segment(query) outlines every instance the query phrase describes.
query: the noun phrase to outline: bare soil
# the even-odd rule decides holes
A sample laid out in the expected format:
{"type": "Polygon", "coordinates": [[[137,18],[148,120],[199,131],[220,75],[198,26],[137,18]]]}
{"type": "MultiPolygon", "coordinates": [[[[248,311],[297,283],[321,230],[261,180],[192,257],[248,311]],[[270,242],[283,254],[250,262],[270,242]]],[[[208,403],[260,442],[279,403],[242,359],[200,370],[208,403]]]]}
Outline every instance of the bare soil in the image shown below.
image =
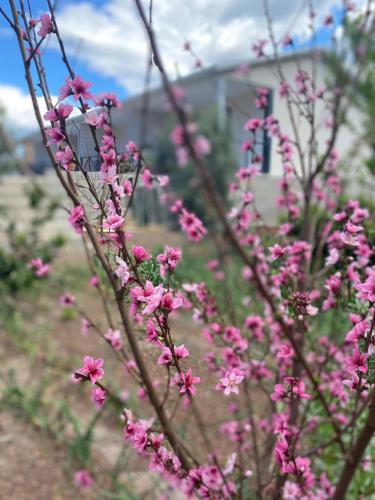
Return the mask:
{"type": "Polygon", "coordinates": [[[65,451],[53,441],[42,435],[29,423],[9,412],[1,412],[0,420],[0,499],[5,500],[71,500],[79,498],[94,498],[92,491],[84,495],[73,485],[72,480],[64,470],[65,451]]]}
{"type": "MultiPolygon", "coordinates": [[[[48,401],[65,401],[83,424],[89,422],[95,412],[90,396],[90,387],[72,385],[69,378],[70,374],[82,365],[82,356],[89,355],[105,358],[106,380],[115,381],[116,388],[129,390],[133,398],[137,399],[137,389],[122,367],[116,361],[110,349],[99,336],[92,332],[85,338],[80,332],[80,321],[78,317],[67,320],[58,305],[56,294],[52,293],[46,296],[34,297],[32,301],[21,305],[23,317],[27,317],[26,337],[20,342],[15,342],[4,332],[0,332],[0,374],[3,378],[10,369],[16,370],[17,382],[31,387],[42,374],[49,379],[46,395],[48,401]],[[22,343],[27,344],[26,352],[22,347],[22,343]]],[[[110,488],[105,471],[114,467],[123,442],[120,417],[105,411],[96,428],[93,450],[93,472],[95,479],[95,487],[89,491],[78,490],[73,483],[74,470],[67,468],[66,451],[63,435],[59,441],[43,435],[34,423],[17,412],[6,409],[0,415],[0,500],[59,500],[103,498],[99,491],[110,488]]],[[[171,499],[179,498],[178,494],[168,492],[168,487],[157,477],[147,471],[147,464],[131,451],[126,468],[120,476],[136,492],[139,499],[155,499],[163,492],[171,499]]],[[[191,367],[196,374],[202,375],[200,359],[203,339],[200,330],[189,317],[182,314],[174,318],[174,331],[179,343],[186,343],[196,364],[191,367]]],[[[214,424],[215,415],[219,415],[228,401],[223,401],[221,409],[216,406],[213,414],[211,402],[216,382],[199,386],[196,402],[201,409],[203,420],[214,424]]],[[[103,317],[95,290],[90,290],[86,282],[78,285],[77,301],[92,319],[100,323],[103,317]]],[[[157,245],[178,244],[181,237],[162,228],[156,228],[145,237],[142,233],[135,235],[135,241],[151,249],[157,245]]],[[[62,269],[68,264],[80,269],[85,266],[84,255],[81,248],[77,244],[67,246],[54,267],[62,269]]],[[[201,439],[194,423],[181,407],[175,418],[185,432],[189,432],[192,446],[201,439]]],[[[145,342],[143,348],[146,359],[153,359],[157,353],[154,347],[145,342]]],[[[206,430],[216,449],[221,447],[213,431],[214,425],[208,425],[206,430]]],[[[154,363],[155,378],[164,388],[165,380],[154,363]]],[[[139,410],[147,416],[147,405],[138,401],[139,410]]],[[[68,428],[64,430],[68,437],[72,430],[68,428]]],[[[0,378],[0,399],[3,388],[0,378]]],[[[169,410],[175,405],[172,398],[169,410]]],[[[231,450],[227,450],[228,457],[231,450]]]]}

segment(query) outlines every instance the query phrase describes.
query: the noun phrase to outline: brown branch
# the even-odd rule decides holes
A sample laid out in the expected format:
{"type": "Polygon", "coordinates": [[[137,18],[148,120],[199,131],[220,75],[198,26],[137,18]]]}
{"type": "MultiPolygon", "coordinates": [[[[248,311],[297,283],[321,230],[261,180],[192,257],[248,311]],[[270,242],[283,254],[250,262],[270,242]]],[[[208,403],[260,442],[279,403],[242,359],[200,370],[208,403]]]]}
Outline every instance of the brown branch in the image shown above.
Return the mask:
{"type": "MultiPolygon", "coordinates": [[[[129,320],[121,294],[117,287],[117,283],[99,244],[93,229],[90,224],[86,223],[85,227],[99,259],[103,267],[112,286],[124,328],[127,337],[150,400],[159,419],[163,428],[164,432],[176,454],[179,458],[185,470],[189,470],[190,464],[185,452],[180,445],[177,437],[160,403],[159,398],[151,380],[146,367],[129,320]]],[[[48,144],[47,137],[37,100],[29,65],[27,62],[27,56],[21,33],[18,14],[14,0],[9,0],[20,50],[25,71],[25,75],[32,101],[34,110],[43,139],[45,145],[49,156],[57,175],[65,190],[75,205],[80,205],[80,200],[74,189],[74,185],[71,177],[68,172],[68,183],[64,178],[54,157],[52,150],[48,144]]]]}
{"type": "Polygon", "coordinates": [[[375,432],[375,389],[373,389],[371,401],[369,405],[369,413],[366,421],[352,450],[347,458],[336,487],[334,497],[333,495],[333,500],[343,500],[356,470],[359,465],[365,450],[370,442],[375,432]]]}
{"type": "Polygon", "coordinates": [[[325,411],[330,418],[330,421],[338,438],[339,444],[344,454],[346,452],[344,444],[341,437],[340,429],[335,421],[328,404],[301,350],[294,337],[293,332],[278,310],[267,285],[262,279],[255,263],[244,250],[226,216],[224,205],[216,191],[211,177],[208,173],[203,162],[196,153],[194,146],[187,128],[187,118],[184,110],[180,107],[172,90],[170,82],[163,65],[154,33],[153,28],[148,22],[142,5],[140,0],[134,0],[148,37],[154,56],[154,62],[160,72],[165,90],[177,117],[184,131],[185,144],[188,150],[198,174],[203,181],[205,191],[208,201],[212,206],[216,212],[223,226],[228,239],[236,253],[240,256],[244,263],[250,267],[252,271],[255,283],[262,297],[269,305],[273,313],[276,320],[280,325],[285,335],[291,343],[294,350],[314,388],[325,411]]]}

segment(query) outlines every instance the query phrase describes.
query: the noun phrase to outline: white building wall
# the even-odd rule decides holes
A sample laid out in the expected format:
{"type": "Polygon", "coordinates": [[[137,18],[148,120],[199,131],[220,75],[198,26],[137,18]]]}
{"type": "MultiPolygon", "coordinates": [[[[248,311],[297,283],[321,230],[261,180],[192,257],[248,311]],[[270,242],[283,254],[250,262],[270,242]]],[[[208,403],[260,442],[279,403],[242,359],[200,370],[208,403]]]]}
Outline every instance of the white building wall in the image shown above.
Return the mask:
{"type": "MultiPolygon", "coordinates": [[[[295,108],[294,114],[295,124],[294,129],[291,121],[286,99],[279,98],[279,90],[280,77],[275,62],[254,65],[251,69],[248,77],[235,77],[244,81],[248,81],[257,86],[264,86],[273,90],[273,114],[279,121],[282,132],[288,135],[292,140],[296,140],[296,129],[306,162],[308,162],[307,154],[310,148],[309,144],[311,129],[310,125],[304,117],[299,115],[295,108]]],[[[281,61],[280,66],[284,78],[291,86],[295,86],[295,78],[298,68],[306,70],[310,76],[314,64],[316,71],[316,88],[324,87],[329,71],[323,62],[314,61],[311,55],[299,57],[298,61],[294,60],[281,61]]],[[[344,157],[352,147],[356,140],[357,133],[361,126],[361,114],[353,107],[348,110],[349,122],[355,125],[356,132],[345,126],[341,126],[336,141],[336,148],[339,153],[340,157],[344,157]]],[[[317,99],[316,104],[316,119],[319,124],[319,130],[317,134],[317,142],[319,146],[319,154],[323,153],[327,142],[331,135],[331,131],[324,126],[324,121],[329,115],[322,99],[317,99]]],[[[280,156],[277,152],[277,141],[272,140],[271,161],[270,175],[278,177],[282,176],[282,164],[280,156]]],[[[300,169],[301,165],[295,152],[296,167],[300,169]]],[[[360,157],[357,162],[360,163],[360,157]]]]}
{"type": "Polygon", "coordinates": [[[264,111],[256,108],[255,103],[255,93],[252,89],[247,94],[236,97],[233,97],[227,100],[227,105],[231,110],[228,118],[232,134],[235,150],[238,156],[240,165],[245,167],[248,160],[248,154],[241,151],[241,146],[244,141],[249,138],[249,133],[243,129],[245,124],[250,118],[258,117],[263,118],[264,111]]]}
{"type": "MultiPolygon", "coordinates": [[[[278,91],[280,79],[275,62],[258,62],[250,68],[249,77],[240,77],[231,70],[221,74],[221,78],[238,81],[248,84],[244,88],[244,92],[234,96],[227,95],[226,104],[232,111],[227,117],[231,123],[236,148],[239,153],[240,164],[244,165],[245,157],[240,151],[241,142],[249,137],[243,128],[245,122],[252,117],[262,116],[263,110],[257,110],[254,104],[254,88],[264,86],[273,90],[273,114],[279,121],[282,131],[294,141],[295,133],[290,118],[286,100],[280,98],[278,91]]],[[[127,142],[132,140],[139,144],[141,139],[140,135],[141,100],[125,103],[121,109],[113,112],[113,122],[119,151],[123,151],[127,142]]],[[[282,176],[282,164],[280,156],[277,152],[277,141],[272,139],[270,172],[257,181],[257,197],[260,201],[260,210],[266,214],[268,220],[271,213],[276,214],[274,204],[277,194],[277,179],[282,176]]],[[[168,117],[165,111],[165,103],[157,92],[153,96],[149,112],[146,143],[155,144],[160,134],[165,128],[168,117]]],[[[335,145],[341,157],[345,156],[355,144],[357,135],[360,131],[362,119],[360,113],[352,106],[348,111],[349,120],[354,130],[342,126],[335,145]]],[[[205,78],[190,84],[192,97],[197,100],[199,108],[199,102],[215,102],[216,96],[215,74],[210,74],[205,78]]],[[[82,121],[78,125],[70,124],[68,129],[77,136],[78,152],[79,157],[93,156],[96,154],[88,125],[82,121]]],[[[302,56],[297,60],[281,60],[281,68],[285,79],[290,85],[294,85],[295,76],[298,68],[304,69],[310,74],[314,63],[311,54],[302,56]]],[[[309,150],[310,126],[304,118],[295,113],[295,123],[305,156],[309,150]]],[[[34,162],[49,166],[50,162],[44,146],[39,139],[32,139],[34,146],[34,162]]],[[[349,176],[363,170],[363,159],[367,151],[363,149],[348,165],[349,176]]],[[[317,80],[317,87],[324,85],[327,75],[327,69],[322,62],[316,62],[317,80]]],[[[322,127],[317,137],[322,153],[331,132],[322,127]]],[[[316,105],[316,114],[321,122],[326,115],[323,102],[319,99],[316,105]]],[[[298,157],[295,152],[296,167],[300,168],[298,157]]],[[[228,93],[229,85],[226,85],[228,93]]]]}

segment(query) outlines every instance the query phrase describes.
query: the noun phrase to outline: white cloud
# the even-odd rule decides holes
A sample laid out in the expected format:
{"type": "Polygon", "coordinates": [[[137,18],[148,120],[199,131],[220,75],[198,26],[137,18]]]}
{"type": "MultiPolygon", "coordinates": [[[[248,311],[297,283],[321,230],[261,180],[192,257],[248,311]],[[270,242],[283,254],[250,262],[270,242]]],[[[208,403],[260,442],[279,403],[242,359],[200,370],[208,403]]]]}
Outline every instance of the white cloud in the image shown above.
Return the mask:
{"type": "MultiPolygon", "coordinates": [[[[252,55],[250,48],[253,40],[266,37],[266,22],[264,17],[262,0],[189,0],[159,0],[154,2],[153,24],[157,35],[163,58],[171,76],[176,76],[176,67],[181,75],[191,71],[193,67],[191,56],[182,50],[183,41],[190,40],[196,53],[206,66],[214,64],[250,59],[252,55]]],[[[92,69],[112,78],[133,93],[141,91],[146,67],[148,46],[143,29],[132,0],[108,0],[101,9],[86,1],[63,5],[57,16],[61,32],[70,54],[86,62],[92,69]]],[[[300,0],[270,0],[270,8],[273,19],[276,36],[280,39],[290,26],[293,33],[302,36],[307,35],[308,11],[300,7],[308,3],[300,0]]],[[[338,0],[316,0],[314,4],[320,20],[338,0]]],[[[144,0],[145,8],[149,4],[144,0]]]]}
{"type": "MultiPolygon", "coordinates": [[[[153,25],[156,32],[163,59],[171,76],[183,75],[193,71],[192,57],[181,48],[186,40],[191,41],[194,50],[206,67],[215,64],[236,63],[253,57],[250,48],[254,40],[267,37],[266,24],[263,11],[263,0],[155,0],[154,5],[153,25]]],[[[143,28],[132,0],[107,0],[100,9],[89,1],[77,0],[73,3],[58,3],[60,8],[57,14],[58,23],[69,54],[73,61],[78,58],[88,64],[91,69],[114,80],[132,93],[142,92],[147,59],[148,45],[143,28]]],[[[37,128],[30,97],[18,87],[0,83],[0,106],[4,106],[8,129],[19,135],[37,128]]],[[[293,34],[307,36],[308,15],[305,2],[301,0],[269,0],[276,38],[281,38],[289,28],[293,34]]],[[[315,0],[314,4],[319,20],[327,14],[332,6],[341,0],[315,0]]],[[[51,37],[49,47],[56,47],[56,41],[51,37]]],[[[43,100],[39,97],[43,110],[45,110],[43,100]]],[[[155,81],[159,76],[154,68],[155,81]]],[[[148,0],[143,0],[144,6],[148,6],[148,0]]]]}
{"type": "MultiPolygon", "coordinates": [[[[6,127],[11,133],[16,134],[22,131],[29,131],[35,129],[37,124],[35,117],[31,99],[28,93],[24,93],[19,87],[8,85],[0,84],[0,107],[4,113],[3,117],[3,121],[6,127]]],[[[38,98],[41,105],[45,111],[44,103],[41,98],[38,98]]]]}
{"type": "MultiPolygon", "coordinates": [[[[20,137],[20,136],[37,129],[37,120],[36,120],[31,98],[28,92],[24,91],[20,88],[12,85],[0,84],[0,103],[1,119],[9,133],[16,137],[20,137]]],[[[47,109],[43,97],[39,96],[37,98],[42,115],[46,112],[47,109]]],[[[53,101],[57,100],[57,96],[52,96],[53,101]]]]}

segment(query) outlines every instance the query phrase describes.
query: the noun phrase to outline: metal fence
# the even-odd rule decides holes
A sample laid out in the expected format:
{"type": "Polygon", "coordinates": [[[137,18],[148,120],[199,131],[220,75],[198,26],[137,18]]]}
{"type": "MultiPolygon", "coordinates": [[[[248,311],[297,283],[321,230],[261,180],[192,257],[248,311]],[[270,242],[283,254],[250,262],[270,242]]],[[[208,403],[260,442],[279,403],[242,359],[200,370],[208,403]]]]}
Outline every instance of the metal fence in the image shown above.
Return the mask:
{"type": "Polygon", "coordinates": [[[93,155],[91,156],[84,156],[80,158],[80,161],[82,169],[87,172],[98,172],[100,169],[101,160],[99,156],[97,155],[93,155]]]}

